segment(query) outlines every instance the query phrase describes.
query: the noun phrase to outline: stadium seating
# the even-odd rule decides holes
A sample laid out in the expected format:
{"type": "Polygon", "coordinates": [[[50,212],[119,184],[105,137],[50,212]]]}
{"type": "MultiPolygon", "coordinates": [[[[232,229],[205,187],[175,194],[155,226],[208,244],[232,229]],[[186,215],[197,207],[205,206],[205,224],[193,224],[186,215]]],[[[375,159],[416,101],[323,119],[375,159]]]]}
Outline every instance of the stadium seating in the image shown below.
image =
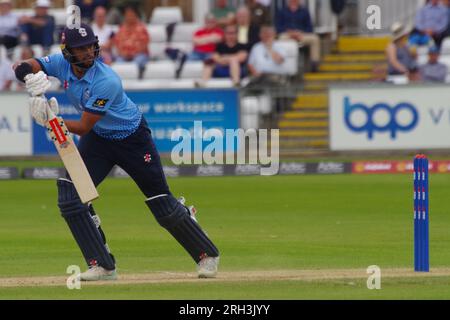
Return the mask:
{"type": "Polygon", "coordinates": [[[123,79],[137,79],[138,77],[138,68],[136,64],[134,63],[115,63],[110,67],[123,79]]]}
{"type": "Polygon", "coordinates": [[[153,24],[166,25],[172,23],[179,23],[183,21],[182,12],[180,8],[178,7],[156,7],[153,11],[150,19],[150,23],[153,24]]]}
{"type": "Polygon", "coordinates": [[[171,61],[152,61],[146,65],[146,69],[144,74],[144,78],[147,79],[154,79],[152,80],[161,79],[174,79],[175,77],[175,65],[176,64],[171,61]]]}
{"type": "Polygon", "coordinates": [[[181,76],[182,79],[198,79],[202,77],[203,66],[203,62],[199,61],[189,61],[185,63],[185,64],[182,71],[181,76]]]}

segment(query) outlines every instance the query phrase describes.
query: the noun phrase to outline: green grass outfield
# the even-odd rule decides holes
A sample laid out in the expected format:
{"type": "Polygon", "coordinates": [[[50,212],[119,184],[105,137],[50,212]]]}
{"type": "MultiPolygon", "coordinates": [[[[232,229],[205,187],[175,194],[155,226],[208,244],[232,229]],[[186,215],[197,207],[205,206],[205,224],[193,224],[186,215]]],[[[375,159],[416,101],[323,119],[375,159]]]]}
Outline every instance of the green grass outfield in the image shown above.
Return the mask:
{"type": "Polygon", "coordinates": [[[56,207],[56,190],[54,181],[0,181],[0,299],[270,299],[450,299],[450,209],[448,197],[450,175],[432,175],[430,179],[430,252],[431,268],[440,272],[426,276],[418,276],[411,272],[413,261],[412,176],[406,175],[367,175],[183,178],[168,179],[172,189],[177,196],[181,194],[196,205],[200,222],[221,250],[221,272],[226,275],[214,280],[195,279],[195,265],[177,243],[157,224],[144,202],[144,198],[131,180],[107,179],[99,189],[101,197],[95,204],[110,245],[118,261],[118,272],[125,278],[135,275],[172,275],[175,280],[165,280],[83,286],[81,290],[68,290],[63,281],[59,284],[27,285],[17,279],[17,285],[2,285],[7,279],[21,277],[44,279],[49,276],[66,277],[66,268],[70,265],[84,265],[81,255],[56,207]],[[382,272],[382,290],[367,290],[365,269],[371,265],[378,265],[382,272]],[[326,276],[305,276],[305,270],[313,274],[323,272],[326,276]],[[383,278],[383,270],[398,270],[392,274],[383,278]],[[245,277],[257,273],[257,278],[245,277]]]}

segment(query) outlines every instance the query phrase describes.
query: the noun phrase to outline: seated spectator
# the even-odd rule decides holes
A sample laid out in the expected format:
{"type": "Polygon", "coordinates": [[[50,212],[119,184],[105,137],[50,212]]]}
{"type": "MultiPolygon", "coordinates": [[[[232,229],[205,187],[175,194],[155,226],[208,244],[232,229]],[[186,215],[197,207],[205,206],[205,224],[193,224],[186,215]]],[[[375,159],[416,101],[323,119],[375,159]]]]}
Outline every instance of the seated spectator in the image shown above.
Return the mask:
{"type": "Polygon", "coordinates": [[[108,64],[108,65],[112,63],[112,54],[111,50],[112,46],[112,40],[114,35],[113,26],[106,24],[106,16],[107,12],[105,8],[99,5],[94,12],[92,27],[94,34],[98,37],[100,48],[100,56],[104,63],[108,64]]]}
{"type": "Polygon", "coordinates": [[[251,14],[251,23],[255,25],[260,27],[264,25],[271,25],[272,23],[272,19],[270,9],[269,7],[262,4],[256,0],[246,0],[246,4],[251,14]]]}
{"type": "Polygon", "coordinates": [[[285,74],[285,70],[283,70],[282,65],[286,59],[287,53],[284,48],[275,42],[275,38],[276,34],[274,28],[270,26],[262,26],[260,34],[261,42],[255,44],[250,53],[248,64],[249,72],[252,77],[261,77],[267,75],[280,75],[285,74]]]}
{"type": "Polygon", "coordinates": [[[150,42],[150,38],[145,24],[140,21],[139,13],[136,7],[132,6],[128,6],[124,8],[124,20],[114,38],[113,42],[117,52],[116,62],[129,62],[133,61],[138,64],[139,74],[139,79],[142,79],[145,69],[146,64],[149,60],[149,51],[148,46],[150,42]]]}
{"type": "Polygon", "coordinates": [[[428,45],[430,40],[433,39],[436,45],[440,48],[442,41],[445,37],[449,21],[448,10],[445,6],[440,3],[440,0],[429,0],[427,4],[417,12],[415,22],[415,28],[410,38],[410,43],[420,46],[423,45],[428,45]]]}
{"type": "Polygon", "coordinates": [[[419,68],[422,81],[429,82],[441,82],[441,83],[445,82],[448,71],[448,69],[446,65],[438,62],[440,55],[439,47],[434,46],[429,49],[429,59],[427,64],[423,65],[419,68]]]}
{"type": "Polygon", "coordinates": [[[395,23],[392,27],[393,39],[386,49],[387,60],[388,64],[388,75],[407,75],[410,69],[416,66],[416,62],[408,46],[408,37],[410,33],[401,23],[395,23]]]}
{"type": "Polygon", "coordinates": [[[15,77],[15,76],[14,72],[12,68],[13,64],[12,63],[8,58],[4,57],[0,57],[0,91],[6,91],[10,90],[12,82],[14,81],[15,77]]]}
{"type": "Polygon", "coordinates": [[[106,8],[110,7],[109,6],[109,0],[75,0],[74,4],[80,7],[82,21],[85,23],[89,24],[93,20],[94,16],[95,9],[100,6],[106,8]]]}
{"type": "Polygon", "coordinates": [[[238,42],[242,44],[247,44],[249,52],[255,43],[259,42],[259,27],[251,23],[251,17],[250,12],[248,8],[244,6],[245,7],[240,7],[236,13],[236,20],[238,31],[238,42]]]}
{"type": "Polygon", "coordinates": [[[412,66],[408,71],[408,79],[409,83],[417,83],[422,81],[421,74],[419,68],[416,66],[412,66]]]}
{"type": "Polygon", "coordinates": [[[4,45],[8,49],[14,48],[18,44],[19,40],[20,31],[19,24],[19,20],[18,16],[11,12],[12,8],[12,4],[11,0],[0,0],[0,45],[4,45]]]}
{"type": "Polygon", "coordinates": [[[216,0],[215,6],[212,10],[211,12],[217,20],[219,26],[224,27],[228,25],[233,24],[235,20],[235,12],[234,8],[228,6],[227,0],[216,0]]]}
{"type": "Polygon", "coordinates": [[[276,27],[281,39],[292,39],[310,47],[310,52],[311,68],[313,72],[317,72],[321,54],[320,50],[320,39],[317,35],[313,33],[313,27],[311,17],[307,8],[303,7],[301,0],[288,0],[287,7],[278,12],[276,22],[276,27]]]}
{"type": "Polygon", "coordinates": [[[29,16],[22,17],[20,20],[22,30],[24,37],[24,44],[29,45],[41,45],[44,49],[44,54],[48,54],[50,48],[54,42],[55,18],[47,13],[51,4],[49,0],[37,0],[35,4],[35,12],[34,16],[29,17],[29,16]]]}
{"type": "Polygon", "coordinates": [[[210,58],[213,53],[215,52],[217,44],[222,42],[224,38],[224,33],[222,29],[217,26],[217,21],[215,17],[211,14],[207,14],[205,18],[205,26],[194,33],[193,41],[194,47],[193,52],[188,56],[188,60],[195,61],[203,61],[210,58]]]}
{"type": "Polygon", "coordinates": [[[228,25],[225,30],[225,40],[217,46],[216,51],[212,56],[210,60],[205,60],[205,66],[202,78],[204,82],[208,81],[212,76],[218,78],[227,78],[231,77],[234,86],[239,86],[241,79],[246,74],[245,65],[248,55],[247,47],[245,45],[238,43],[237,36],[237,27],[233,25],[228,25]]]}

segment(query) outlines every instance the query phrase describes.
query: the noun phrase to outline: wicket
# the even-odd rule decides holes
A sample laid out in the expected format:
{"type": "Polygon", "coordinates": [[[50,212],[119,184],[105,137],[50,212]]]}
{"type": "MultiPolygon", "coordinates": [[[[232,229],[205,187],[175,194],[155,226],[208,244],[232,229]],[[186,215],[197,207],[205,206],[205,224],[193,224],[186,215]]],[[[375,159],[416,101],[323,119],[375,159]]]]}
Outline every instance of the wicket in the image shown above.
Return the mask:
{"type": "Polygon", "coordinates": [[[428,168],[429,162],[427,156],[420,154],[414,158],[414,264],[416,272],[429,272],[429,189],[428,191],[429,183],[429,177],[428,168]]]}

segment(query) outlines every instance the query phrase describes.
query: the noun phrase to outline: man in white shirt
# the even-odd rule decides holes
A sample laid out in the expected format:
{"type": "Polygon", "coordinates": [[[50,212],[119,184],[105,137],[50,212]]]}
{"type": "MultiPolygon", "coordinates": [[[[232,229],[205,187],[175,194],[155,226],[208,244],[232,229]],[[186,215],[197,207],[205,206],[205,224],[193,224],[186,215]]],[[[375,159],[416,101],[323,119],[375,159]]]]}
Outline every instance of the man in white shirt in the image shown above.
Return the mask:
{"type": "Polygon", "coordinates": [[[275,40],[276,33],[273,27],[269,26],[262,26],[260,33],[261,42],[255,44],[251,51],[248,63],[249,73],[254,77],[259,77],[263,75],[283,75],[287,74],[286,70],[283,68],[283,64],[286,58],[287,54],[283,47],[278,44],[275,40]]]}
{"type": "Polygon", "coordinates": [[[107,12],[105,8],[101,6],[99,6],[95,9],[93,17],[92,28],[94,32],[98,37],[99,43],[101,50],[101,57],[104,63],[108,64],[112,64],[112,39],[114,35],[114,30],[112,26],[108,24],[106,24],[107,12]]]}

